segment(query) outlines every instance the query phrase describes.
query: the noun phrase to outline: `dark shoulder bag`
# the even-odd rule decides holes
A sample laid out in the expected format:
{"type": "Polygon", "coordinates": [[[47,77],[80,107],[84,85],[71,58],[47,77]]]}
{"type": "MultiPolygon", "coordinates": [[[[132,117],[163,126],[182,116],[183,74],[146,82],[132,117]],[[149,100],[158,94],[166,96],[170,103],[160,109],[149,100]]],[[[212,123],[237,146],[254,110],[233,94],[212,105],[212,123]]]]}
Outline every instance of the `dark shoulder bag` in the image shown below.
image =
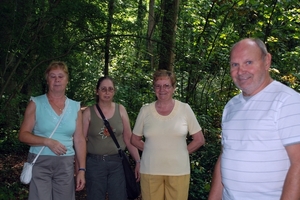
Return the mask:
{"type": "Polygon", "coordinates": [[[98,104],[96,104],[96,106],[104,122],[104,126],[105,125],[118,149],[119,156],[121,157],[124,171],[125,176],[126,184],[127,195],[128,199],[136,199],[140,194],[140,188],[139,183],[136,182],[135,175],[132,169],[127,156],[123,150],[121,149],[119,144],[114,134],[108,121],[105,117],[103,113],[98,104]]]}

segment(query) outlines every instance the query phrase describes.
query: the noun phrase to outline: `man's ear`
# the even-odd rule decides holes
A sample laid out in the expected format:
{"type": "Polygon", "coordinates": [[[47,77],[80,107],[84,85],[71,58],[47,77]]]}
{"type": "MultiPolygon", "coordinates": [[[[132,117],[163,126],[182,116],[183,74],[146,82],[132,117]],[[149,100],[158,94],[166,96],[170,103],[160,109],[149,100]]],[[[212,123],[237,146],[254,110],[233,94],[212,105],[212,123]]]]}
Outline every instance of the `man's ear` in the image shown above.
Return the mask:
{"type": "Polygon", "coordinates": [[[271,63],[272,57],[270,53],[269,53],[265,56],[264,60],[265,58],[265,69],[268,70],[270,69],[271,65],[271,63]]]}

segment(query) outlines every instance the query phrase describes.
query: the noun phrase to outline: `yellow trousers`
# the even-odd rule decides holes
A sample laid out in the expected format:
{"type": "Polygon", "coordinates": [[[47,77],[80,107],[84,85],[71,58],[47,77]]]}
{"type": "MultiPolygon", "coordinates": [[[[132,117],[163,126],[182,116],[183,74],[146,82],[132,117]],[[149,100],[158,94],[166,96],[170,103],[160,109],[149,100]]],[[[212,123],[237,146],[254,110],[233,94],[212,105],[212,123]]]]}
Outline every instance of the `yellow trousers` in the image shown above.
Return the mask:
{"type": "Polygon", "coordinates": [[[188,198],[189,185],[190,179],[190,175],[172,176],[157,175],[141,174],[141,181],[140,179],[141,189],[142,199],[145,200],[187,200],[188,198]]]}

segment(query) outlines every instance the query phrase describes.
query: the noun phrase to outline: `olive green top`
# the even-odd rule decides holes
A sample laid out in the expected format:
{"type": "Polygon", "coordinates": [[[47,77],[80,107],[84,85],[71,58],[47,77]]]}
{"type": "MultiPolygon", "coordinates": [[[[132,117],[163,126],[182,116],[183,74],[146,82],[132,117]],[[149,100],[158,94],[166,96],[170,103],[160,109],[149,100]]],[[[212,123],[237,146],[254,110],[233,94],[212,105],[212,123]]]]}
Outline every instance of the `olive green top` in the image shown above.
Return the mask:
{"type": "MultiPolygon", "coordinates": [[[[102,155],[110,155],[117,154],[118,150],[114,142],[110,136],[108,135],[108,131],[105,126],[103,120],[96,115],[95,111],[94,106],[91,106],[87,108],[90,109],[91,117],[90,123],[89,124],[88,133],[87,138],[88,136],[87,149],[87,153],[102,155]]],[[[123,125],[121,116],[119,110],[119,104],[115,104],[115,111],[113,116],[109,119],[108,120],[113,131],[122,150],[124,150],[126,146],[123,139],[123,125]]]]}

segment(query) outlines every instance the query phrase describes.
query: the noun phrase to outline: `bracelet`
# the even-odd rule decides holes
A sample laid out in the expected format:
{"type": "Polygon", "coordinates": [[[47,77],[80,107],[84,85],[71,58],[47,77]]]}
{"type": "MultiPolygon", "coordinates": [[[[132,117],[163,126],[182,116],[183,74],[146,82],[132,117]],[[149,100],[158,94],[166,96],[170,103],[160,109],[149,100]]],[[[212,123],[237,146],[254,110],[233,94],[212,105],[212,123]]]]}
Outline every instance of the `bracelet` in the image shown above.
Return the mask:
{"type": "Polygon", "coordinates": [[[140,163],[141,161],[140,160],[136,160],[136,163],[140,163]]]}
{"type": "Polygon", "coordinates": [[[78,171],[86,171],[86,169],[84,168],[79,168],[78,171]]]}

